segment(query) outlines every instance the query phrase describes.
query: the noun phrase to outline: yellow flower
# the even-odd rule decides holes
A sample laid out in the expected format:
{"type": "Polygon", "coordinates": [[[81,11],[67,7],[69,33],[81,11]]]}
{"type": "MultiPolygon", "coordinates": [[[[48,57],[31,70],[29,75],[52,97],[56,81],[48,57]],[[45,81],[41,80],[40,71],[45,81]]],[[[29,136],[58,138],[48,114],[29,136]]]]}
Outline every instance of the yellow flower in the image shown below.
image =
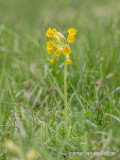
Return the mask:
{"type": "Polygon", "coordinates": [[[47,48],[48,54],[50,55],[52,53],[53,49],[51,49],[47,48]]]}
{"type": "Polygon", "coordinates": [[[51,28],[49,28],[46,33],[46,36],[49,37],[53,37],[54,35],[54,34],[51,28]]]}
{"type": "Polygon", "coordinates": [[[68,57],[66,63],[69,64],[73,63],[72,62],[68,57]]]}
{"type": "Polygon", "coordinates": [[[57,31],[54,27],[52,30],[54,34],[57,34],[57,31]]]}
{"type": "Polygon", "coordinates": [[[49,60],[53,65],[55,58],[55,57],[54,57],[49,60]]]}
{"type": "Polygon", "coordinates": [[[55,56],[60,56],[61,52],[61,50],[59,49],[54,52],[55,56]]]}
{"type": "Polygon", "coordinates": [[[63,54],[70,55],[71,51],[69,47],[70,46],[64,46],[63,50],[63,54]]]}
{"type": "Polygon", "coordinates": [[[48,49],[52,49],[54,46],[54,42],[52,41],[48,41],[47,43],[47,47],[48,49]]]}
{"type": "Polygon", "coordinates": [[[71,35],[75,35],[77,31],[75,30],[77,29],[71,28],[69,29],[68,30],[69,34],[71,35]]]}
{"type": "Polygon", "coordinates": [[[74,36],[70,35],[68,37],[68,42],[71,43],[74,41],[74,36]]]}

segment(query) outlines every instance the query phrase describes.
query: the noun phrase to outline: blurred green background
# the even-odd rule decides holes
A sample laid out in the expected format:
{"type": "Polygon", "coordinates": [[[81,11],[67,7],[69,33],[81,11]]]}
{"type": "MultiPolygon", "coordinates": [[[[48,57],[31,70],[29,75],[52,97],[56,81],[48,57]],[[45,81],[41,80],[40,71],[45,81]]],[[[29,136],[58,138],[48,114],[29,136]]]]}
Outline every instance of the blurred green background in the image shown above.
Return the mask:
{"type": "Polygon", "coordinates": [[[19,29],[24,29],[22,30],[28,29],[32,30],[35,29],[39,29],[43,26],[47,26],[50,25],[62,27],[62,28],[66,26],[75,26],[77,25],[83,27],[90,27],[95,24],[94,23],[94,19],[97,19],[97,21],[110,18],[109,16],[113,16],[115,14],[119,13],[120,9],[120,1],[118,0],[67,0],[1,0],[0,3],[0,23],[6,24],[14,28],[19,29]]]}

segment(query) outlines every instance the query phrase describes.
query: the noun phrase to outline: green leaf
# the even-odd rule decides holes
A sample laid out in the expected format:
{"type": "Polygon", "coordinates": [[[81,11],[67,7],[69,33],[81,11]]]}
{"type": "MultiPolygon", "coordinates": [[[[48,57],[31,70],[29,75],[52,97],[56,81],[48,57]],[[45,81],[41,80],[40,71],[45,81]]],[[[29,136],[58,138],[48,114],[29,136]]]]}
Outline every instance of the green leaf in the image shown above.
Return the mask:
{"type": "Polygon", "coordinates": [[[66,139],[69,135],[68,128],[66,124],[64,124],[66,123],[62,121],[57,127],[56,130],[56,138],[60,140],[62,140],[66,139]]]}

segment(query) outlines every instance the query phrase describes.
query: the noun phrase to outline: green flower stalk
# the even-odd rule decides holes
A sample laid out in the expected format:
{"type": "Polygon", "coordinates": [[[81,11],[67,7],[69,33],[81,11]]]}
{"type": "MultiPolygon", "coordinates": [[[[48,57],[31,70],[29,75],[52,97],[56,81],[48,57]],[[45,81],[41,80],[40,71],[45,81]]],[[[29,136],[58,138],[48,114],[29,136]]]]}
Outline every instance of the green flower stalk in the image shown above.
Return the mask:
{"type": "Polygon", "coordinates": [[[65,122],[67,125],[67,58],[65,57],[64,71],[64,97],[65,111],[65,122]]]}

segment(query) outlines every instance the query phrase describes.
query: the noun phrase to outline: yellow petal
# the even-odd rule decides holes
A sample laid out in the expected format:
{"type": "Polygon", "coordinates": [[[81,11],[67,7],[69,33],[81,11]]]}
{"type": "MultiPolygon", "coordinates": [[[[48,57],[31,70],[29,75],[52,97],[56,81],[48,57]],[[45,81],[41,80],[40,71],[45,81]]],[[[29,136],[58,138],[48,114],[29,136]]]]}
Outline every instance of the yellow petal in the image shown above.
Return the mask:
{"type": "Polygon", "coordinates": [[[53,65],[54,61],[55,57],[54,57],[49,60],[53,65]]]}
{"type": "Polygon", "coordinates": [[[48,54],[50,55],[52,53],[53,49],[51,49],[47,48],[48,54]]]}
{"type": "Polygon", "coordinates": [[[66,63],[69,64],[73,63],[72,62],[71,60],[67,58],[67,59],[66,63]]]}
{"type": "Polygon", "coordinates": [[[54,27],[52,30],[54,34],[57,34],[57,31],[54,27]]]}

